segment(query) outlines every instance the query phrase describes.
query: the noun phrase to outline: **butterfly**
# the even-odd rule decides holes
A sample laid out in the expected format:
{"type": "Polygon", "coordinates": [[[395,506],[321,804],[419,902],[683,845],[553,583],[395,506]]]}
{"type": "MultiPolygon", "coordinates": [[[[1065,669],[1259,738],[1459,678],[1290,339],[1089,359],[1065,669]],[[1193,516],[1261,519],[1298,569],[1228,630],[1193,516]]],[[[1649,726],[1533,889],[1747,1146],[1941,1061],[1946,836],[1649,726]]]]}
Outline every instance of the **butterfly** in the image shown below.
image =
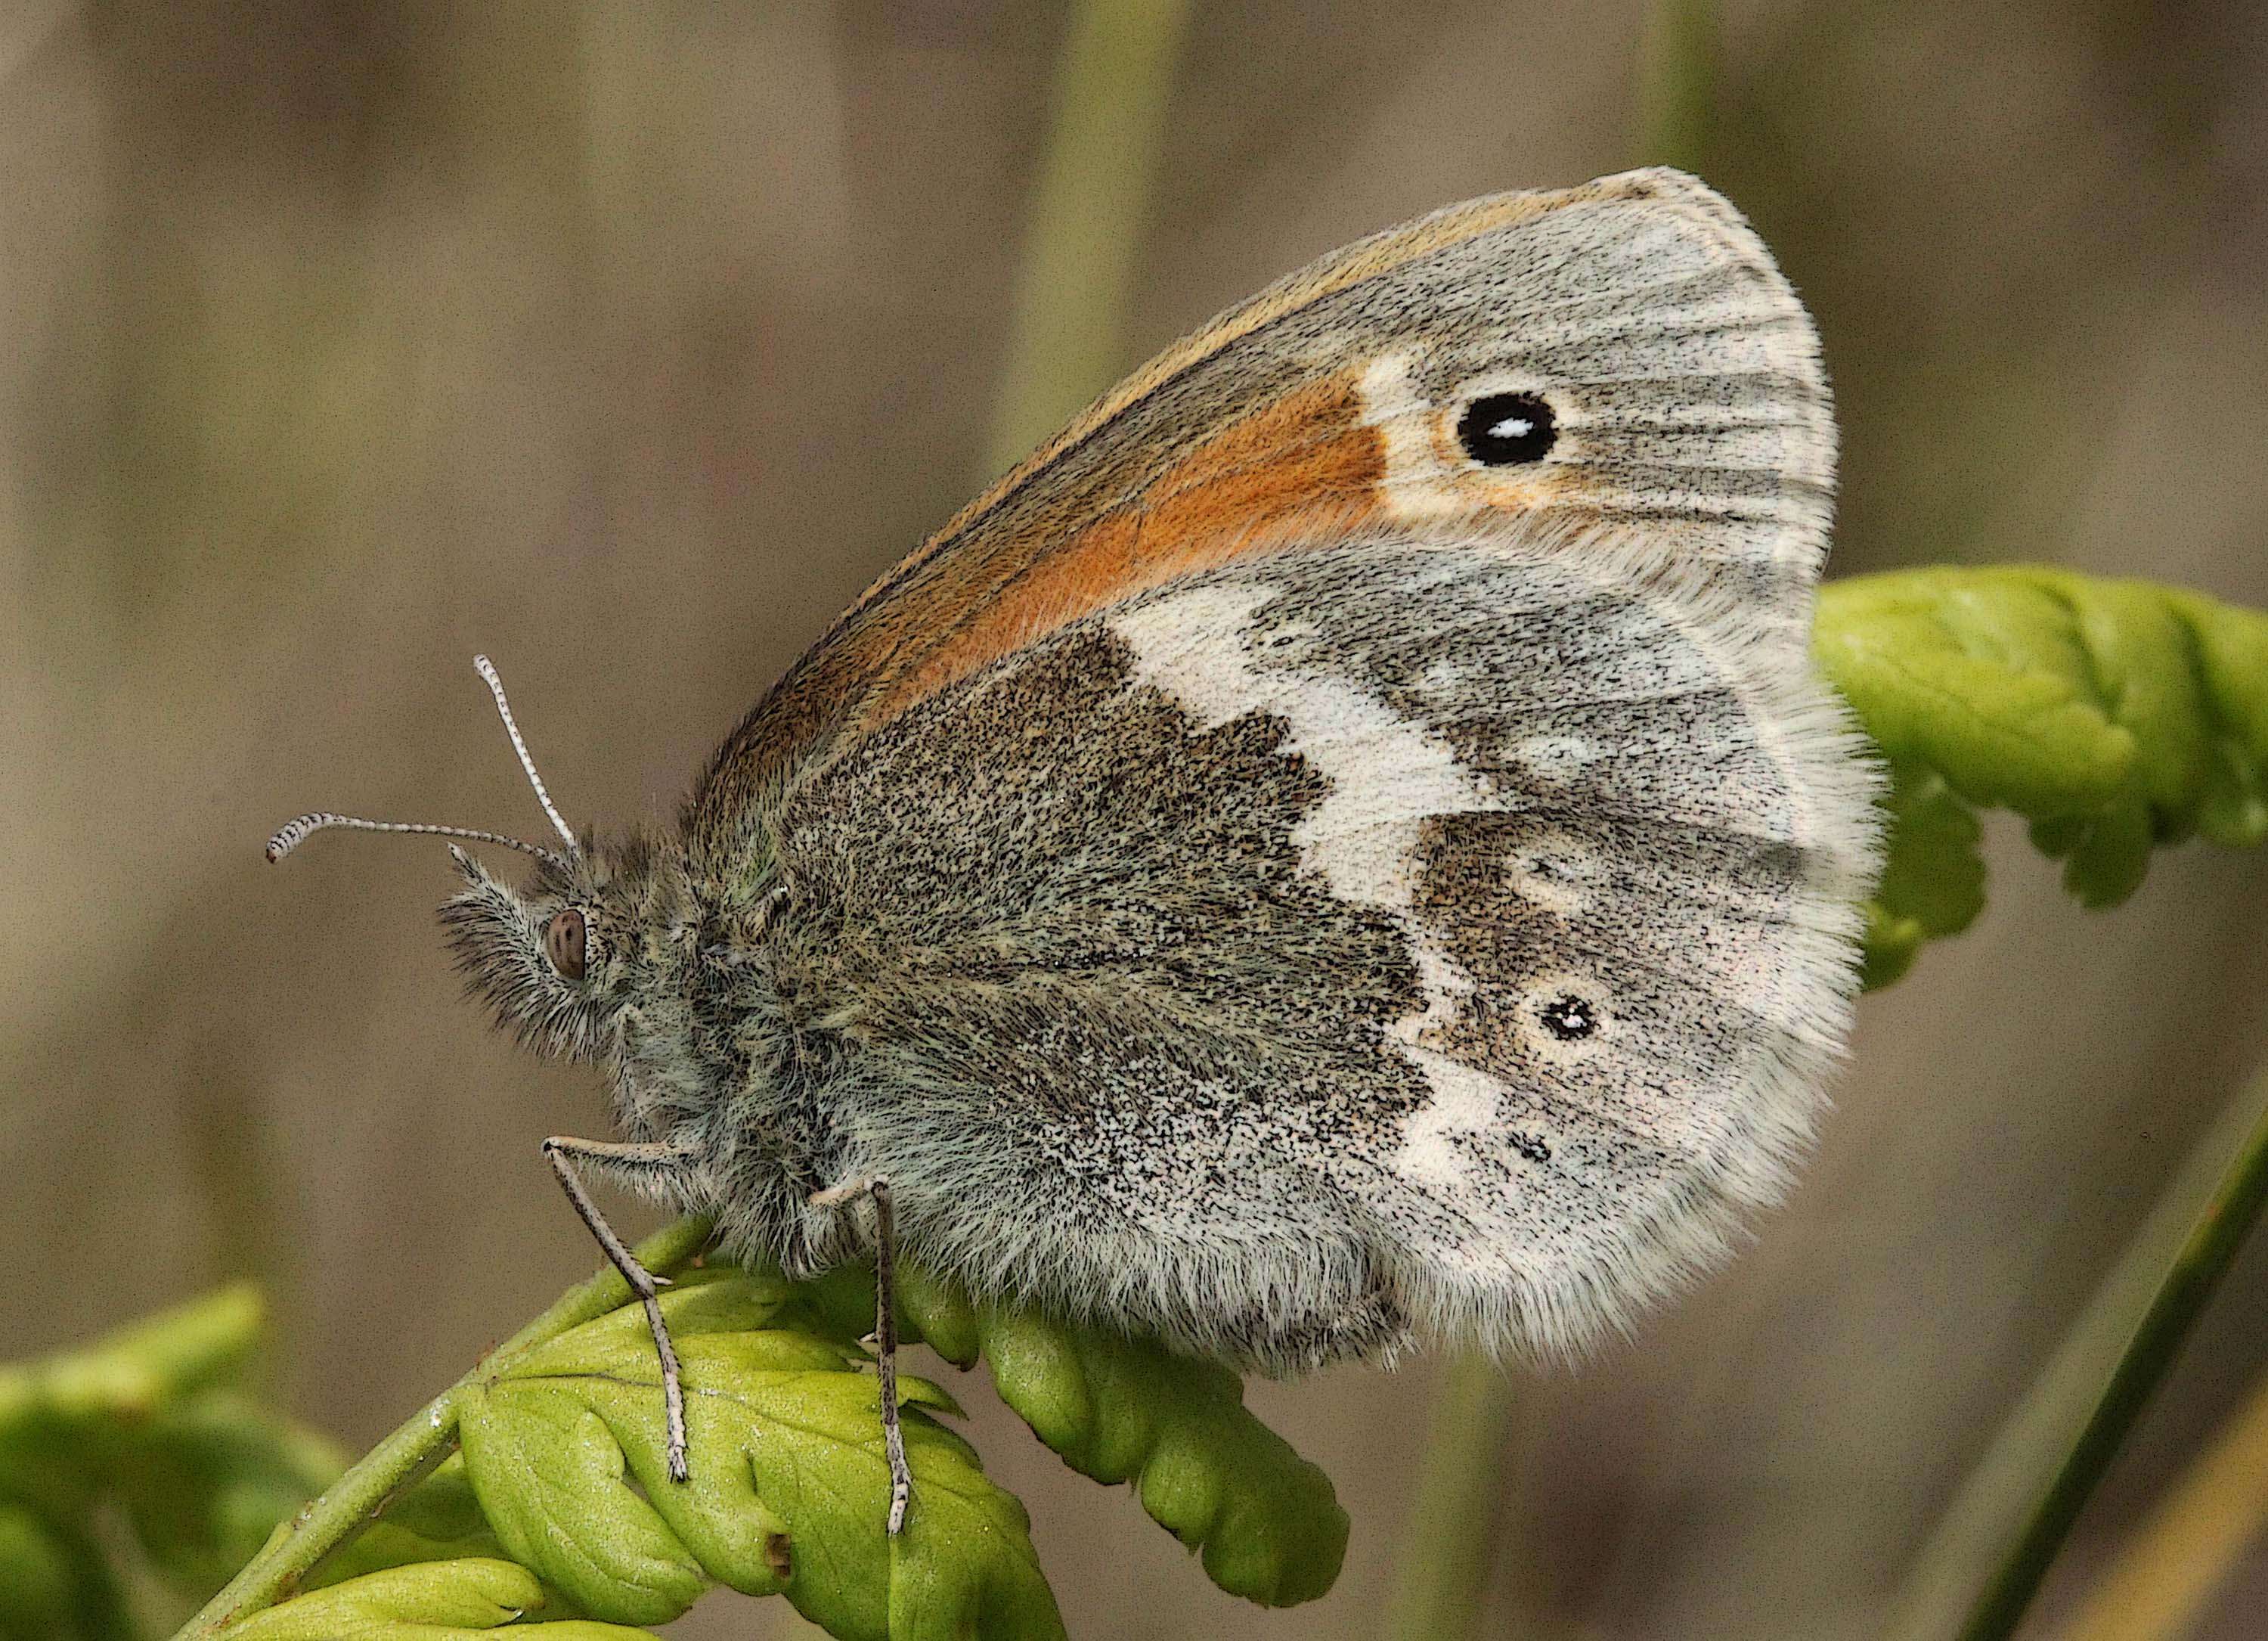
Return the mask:
{"type": "Polygon", "coordinates": [[[1813,324],[1763,244],[1730,204],[1690,176],[1653,169],[1458,204],[1339,250],[1243,302],[1133,373],[871,588],[727,736],[670,832],[584,841],[558,817],[487,663],[481,665],[560,846],[455,829],[304,816],[270,841],[274,858],[326,825],[431,832],[505,844],[535,858],[517,887],[453,844],[464,884],[443,912],[463,966],[505,1024],[539,1048],[603,1067],[622,1139],[545,1142],[569,1195],[646,1304],[664,1364],[673,1475],[686,1474],[681,1384],[652,1285],[584,1192],[585,1170],[715,1219],[724,1250],[803,1275],[873,1254],[895,1533],[911,1487],[897,1432],[890,1290],[898,1249],[963,1287],[1275,1373],[1448,1339],[1528,1356],[1574,1351],[1721,1255],[1744,1210],[1772,1201],[1805,1145],[1849,1028],[1861,904],[1879,865],[1878,770],[1808,657],[1815,588],[1827,551],[1836,437],[1813,324]]]}

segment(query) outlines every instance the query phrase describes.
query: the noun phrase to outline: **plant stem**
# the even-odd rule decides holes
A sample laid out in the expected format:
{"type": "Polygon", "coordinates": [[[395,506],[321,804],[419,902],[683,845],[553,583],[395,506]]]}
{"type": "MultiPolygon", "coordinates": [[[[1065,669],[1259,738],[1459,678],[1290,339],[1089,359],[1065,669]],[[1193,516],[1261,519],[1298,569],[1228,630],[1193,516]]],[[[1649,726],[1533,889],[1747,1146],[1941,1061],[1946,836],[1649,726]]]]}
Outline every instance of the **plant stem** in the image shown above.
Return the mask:
{"type": "Polygon", "coordinates": [[[2264,1114],[2228,1169],[2172,1263],[2086,1424],[1976,1605],[1961,1635],[1961,1641],[2001,1641],[2014,1631],[2074,1522],[2176,1356],[2268,1199],[2268,1114],[2264,1114]]]}
{"type": "Polygon", "coordinates": [[[2153,1508],[2065,1630],[2061,1641],[2134,1641],[2134,1637],[2189,1636],[2268,1520],[2268,1374],[2255,1383],[2246,1403],[2225,1423],[2205,1450],[2153,1508]]]}
{"type": "Polygon", "coordinates": [[[1035,190],[997,410],[986,452],[991,475],[1006,471],[1125,369],[1127,326],[1140,231],[1148,212],[1162,152],[1174,68],[1192,7],[1188,0],[1081,0],[1070,19],[1054,100],[1053,124],[1035,190]]]}
{"type": "Polygon", "coordinates": [[[1473,1352],[1449,1363],[1439,1388],[1417,1494],[1404,1526],[1396,1577],[1382,1634],[1389,1641],[1449,1641],[1476,1634],[1503,1486],[1501,1459],[1512,1408],[1503,1371],[1485,1356],[1473,1352]]]}
{"type": "Polygon", "coordinates": [[[2197,1139],[2057,1348],[1972,1467],[1912,1560],[1877,1641],[1940,1641],[1955,1633],[1991,1571],[2005,1555],[2009,1537],[2083,1427],[2105,1382],[2204,1204],[2212,1198],[2229,1162],[2268,1108],[2268,1074],[2256,1077],[2228,1102],[2197,1139]]]}
{"type": "MultiPolygon", "coordinates": [[[[285,1600],[322,1557],[350,1538],[398,1492],[445,1455],[456,1438],[459,1399],[467,1388],[489,1378],[532,1349],[629,1302],[631,1291],[610,1266],[570,1290],[354,1464],[330,1488],[276,1531],[261,1550],[178,1633],[174,1641],[201,1641],[233,1621],[285,1600]]],[[[681,1218],[637,1247],[637,1258],[650,1270],[662,1275],[684,1264],[706,1245],[713,1226],[706,1216],[681,1218]]]]}
{"type": "Polygon", "coordinates": [[[1639,47],[1635,133],[1640,162],[1649,165],[1669,165],[1690,171],[1700,168],[1706,158],[1719,74],[1720,22],[1717,0],[1654,0],[1639,47]]]}

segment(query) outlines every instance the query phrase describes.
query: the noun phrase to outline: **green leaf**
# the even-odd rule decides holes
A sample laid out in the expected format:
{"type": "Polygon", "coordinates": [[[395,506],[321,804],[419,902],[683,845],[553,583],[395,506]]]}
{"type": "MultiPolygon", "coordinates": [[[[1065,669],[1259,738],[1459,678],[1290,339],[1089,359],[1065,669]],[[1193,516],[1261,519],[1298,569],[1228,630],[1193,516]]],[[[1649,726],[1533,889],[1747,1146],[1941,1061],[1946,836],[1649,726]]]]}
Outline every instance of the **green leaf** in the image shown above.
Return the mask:
{"type": "MultiPolygon", "coordinates": [[[[1221,1589],[1265,1606],[1290,1606],[1318,1598],[1331,1587],[1344,1560],[1350,1524],[1327,1475],[1243,1407],[1241,1379],[1226,1367],[1176,1355],[1155,1342],[1051,1320],[1013,1308],[974,1305],[954,1288],[911,1269],[900,1281],[899,1305],[908,1333],[960,1366],[984,1356],[999,1394],[1071,1467],[1105,1484],[1132,1481],[1149,1515],[1198,1552],[1206,1573],[1221,1589]]],[[[872,1272],[846,1271],[807,1286],[821,1306],[837,1316],[872,1314],[872,1272]]]]}
{"type": "Polygon", "coordinates": [[[143,1427],[162,1409],[237,1373],[257,1344],[265,1311],[256,1290],[241,1284],[135,1322],[84,1348],[0,1369],[0,1491],[36,1501],[59,1518],[82,1516],[122,1461],[143,1427]]]}
{"type": "Polygon", "coordinates": [[[338,1475],[344,1462],[330,1443],[228,1392],[209,1393],[163,1411],[140,1431],[116,1467],[112,1486],[152,1564],[176,1589],[199,1596],[217,1588],[263,1544],[274,1528],[338,1475]]]}
{"type": "Polygon", "coordinates": [[[90,1346],[0,1370],[0,1441],[30,1423],[90,1419],[128,1420],[148,1416],[161,1406],[235,1375],[257,1344],[264,1319],[264,1305],[256,1289],[241,1283],[122,1327],[90,1346]]]}
{"type": "Polygon", "coordinates": [[[99,1637],[125,1629],[123,1606],[99,1558],[31,1510],[0,1503],[0,1641],[67,1641],[75,1637],[99,1637]]]}
{"type": "Polygon", "coordinates": [[[792,1327],[789,1286],[777,1277],[713,1270],[689,1275],[662,1300],[683,1365],[692,1477],[682,1484],[666,1478],[659,1364],[641,1309],[627,1306],[537,1347],[468,1393],[459,1414],[467,1474],[502,1545],[584,1610],[630,1623],[659,1623],[678,1615],[712,1579],[753,1594],[783,1592],[802,1614],[846,1641],[1054,1637],[1063,1633],[1018,1502],[985,1479],[972,1450],[924,1410],[958,1411],[945,1393],[920,1380],[901,1381],[905,1434],[917,1492],[902,1535],[887,1537],[888,1479],[882,1452],[877,1384],[860,1355],[838,1342],[792,1327]]]}
{"type": "MultiPolygon", "coordinates": [[[[666,1478],[659,1367],[642,1311],[628,1305],[529,1349],[468,1386],[456,1412],[463,1452],[388,1507],[384,1518],[322,1562],[309,1584],[329,1585],[418,1561],[466,1564],[482,1550],[512,1557],[541,1578],[551,1612],[593,1613],[620,1623],[665,1623],[716,1581],[754,1594],[783,1590],[806,1615],[843,1637],[1055,1637],[1061,1626],[1034,1556],[1021,1506],[984,1480],[968,1447],[921,1410],[958,1411],[941,1390],[916,1379],[900,1386],[917,1489],[904,1534],[889,1541],[876,1385],[857,1342],[873,1320],[872,1273],[850,1268],[807,1284],[721,1268],[687,1274],[662,1299],[685,1369],[693,1476],[682,1485],[666,1478]]],[[[1004,1396],[1073,1466],[1103,1482],[1135,1481],[1151,1513],[1197,1550],[1223,1588],[1274,1605],[1311,1599],[1329,1587],[1343,1559],[1348,1525],[1326,1478],[1246,1411],[1235,1374],[1144,1343],[972,1305],[944,1285],[912,1271],[901,1285],[906,1335],[967,1366],[984,1353],[1004,1396]]],[[[398,1601],[396,1619],[440,1620],[398,1601]]]]}
{"type": "Polygon", "coordinates": [[[301,1595],[222,1627],[215,1633],[227,1641],[453,1641],[511,1624],[513,1635],[534,1641],[652,1641],[640,1630],[578,1619],[521,1625],[517,1622],[529,1614],[544,1612],[553,1599],[528,1570],[502,1560],[467,1559],[423,1563],[382,1571],[301,1595]]]}
{"type": "Polygon", "coordinates": [[[129,1635],[133,1630],[105,1551],[121,1549],[114,1536],[97,1532],[98,1511],[121,1512],[147,1555],[149,1568],[180,1593],[202,1599],[266,1542],[274,1527],[341,1469],[341,1458],[320,1438],[253,1406],[226,1383],[239,1375],[259,1341],[264,1309],[256,1290],[240,1284],[137,1321],[89,1346],[0,1370],[0,1497],[11,1505],[0,1534],[0,1635],[129,1635]],[[73,1615],[67,1624],[21,1616],[67,1586],[73,1615]]]}
{"type": "Polygon", "coordinates": [[[1894,765],[1887,804],[1892,817],[1884,869],[1868,917],[1864,981],[1870,988],[1888,984],[1903,975],[1926,940],[1948,936],[1965,930],[1984,908],[1985,869],[1978,847],[1982,830],[1974,811],[1955,795],[1942,776],[1926,766],[1894,765]]]}
{"type": "Polygon", "coordinates": [[[1819,662],[1891,762],[1893,830],[1887,870],[1868,923],[1867,981],[1880,986],[1902,975],[1924,942],[1964,929],[1984,904],[1975,809],[2005,807],[2028,820],[2036,846],[2065,863],[2065,884],[2088,907],[2117,906],[2140,886],[2153,846],[2200,833],[2221,845],[2252,846],[2268,839],[2268,616],[2146,582],[2100,579],[2047,567],[1921,569],[1834,583],[1822,589],[1814,639],[1819,662]]]}

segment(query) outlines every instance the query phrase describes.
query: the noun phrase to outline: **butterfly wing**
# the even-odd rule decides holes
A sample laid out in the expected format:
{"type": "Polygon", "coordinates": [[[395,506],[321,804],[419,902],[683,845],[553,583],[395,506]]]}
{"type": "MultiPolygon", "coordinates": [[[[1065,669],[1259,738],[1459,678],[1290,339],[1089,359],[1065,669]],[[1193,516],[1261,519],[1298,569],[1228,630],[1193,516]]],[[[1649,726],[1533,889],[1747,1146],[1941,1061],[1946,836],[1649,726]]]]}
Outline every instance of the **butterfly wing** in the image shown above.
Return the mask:
{"type": "Polygon", "coordinates": [[[1530,529],[1642,528],[1666,565],[1721,580],[1756,617],[1801,627],[1826,549],[1835,444],[1831,414],[1810,322],[1764,248],[1726,200],[1692,177],[1659,168],[1602,179],[1569,190],[1512,192],[1448,208],[1342,249],[1233,308],[1133,374],[876,583],[759,703],[712,759],[689,816],[696,855],[720,864],[745,854],[778,790],[814,758],[1037,636],[1142,588],[1239,555],[1324,539],[1382,519],[1431,523],[1518,517],[1530,529]],[[1476,401],[1529,387],[1550,388],[1558,439],[1543,462],[1491,468],[1461,448],[1458,421],[1476,401]]]}
{"type": "MultiPolygon", "coordinates": [[[[874,589],[743,726],[696,806],[717,848],[754,814],[768,871],[789,889],[777,963],[807,1019],[816,1089],[854,1168],[891,1176],[909,1241],[965,1281],[1138,1325],[1272,1366],[1381,1349],[1414,1324],[1526,1348],[1573,1343],[1709,1254],[1741,1206],[1768,1198],[1804,1134],[1846,1023],[1856,903],[1872,866],[1871,777],[1805,660],[1810,592],[1823,550],[1831,435],[1808,322],[1751,234],[1698,183],[1653,173],[1463,206],[1352,248],[1259,297],[1146,370],[874,589]],[[1557,436],[1542,460],[1495,466],[1473,455],[1472,405],[1542,403],[1557,436]]],[[[1478,430],[1529,449],[1533,429],[1478,430]]]]}

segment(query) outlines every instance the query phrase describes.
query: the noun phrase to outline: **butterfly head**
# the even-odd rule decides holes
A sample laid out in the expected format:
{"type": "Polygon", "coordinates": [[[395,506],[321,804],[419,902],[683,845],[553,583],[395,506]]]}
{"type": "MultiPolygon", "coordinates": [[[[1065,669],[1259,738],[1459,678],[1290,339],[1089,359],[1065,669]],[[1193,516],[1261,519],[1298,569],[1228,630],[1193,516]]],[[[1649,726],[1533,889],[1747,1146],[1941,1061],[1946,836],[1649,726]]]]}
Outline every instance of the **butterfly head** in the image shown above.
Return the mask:
{"type": "Polygon", "coordinates": [[[672,909],[682,898],[682,874],[667,870],[668,853],[641,835],[620,844],[586,844],[566,825],[538,775],[494,669],[484,657],[475,657],[527,779],[561,842],[556,848],[480,829],[376,821],[326,812],[302,815],[279,830],[267,844],[268,859],[277,862],[314,832],[333,828],[438,836],[500,845],[534,858],[535,872],[525,887],[513,888],[462,847],[451,845],[464,887],[442,907],[441,918],[473,990],[494,1006],[501,1023],[540,1051],[579,1059],[600,1059],[615,1047],[638,1001],[668,986],[674,931],[685,920],[672,909]]]}
{"type": "Polygon", "coordinates": [[[626,1024],[653,998],[674,991],[682,916],[672,909],[682,898],[678,875],[668,870],[665,853],[647,838],[635,835],[620,845],[590,845],[568,856],[547,855],[524,887],[509,884],[464,849],[452,848],[465,886],[442,907],[441,917],[470,987],[493,1007],[500,1022],[538,1051],[585,1061],[615,1057],[626,1024]]]}

